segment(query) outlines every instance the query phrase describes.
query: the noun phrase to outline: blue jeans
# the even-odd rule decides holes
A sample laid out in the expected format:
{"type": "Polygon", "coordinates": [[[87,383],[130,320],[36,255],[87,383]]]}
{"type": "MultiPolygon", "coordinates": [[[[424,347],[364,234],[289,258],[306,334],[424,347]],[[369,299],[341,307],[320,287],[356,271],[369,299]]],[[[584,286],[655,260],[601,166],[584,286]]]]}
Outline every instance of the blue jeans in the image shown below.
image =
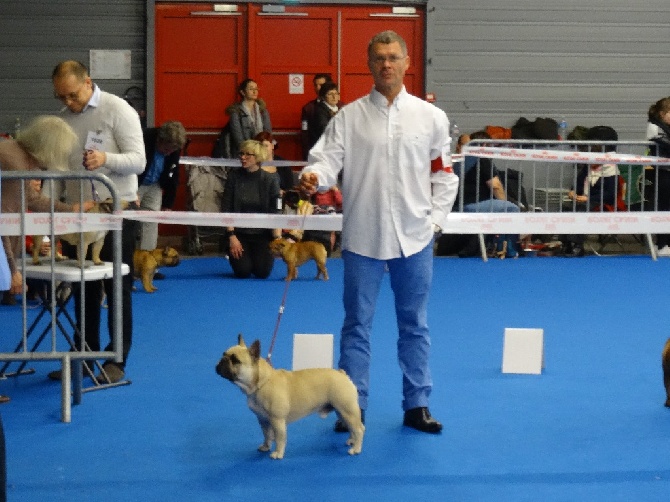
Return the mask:
{"type": "Polygon", "coordinates": [[[398,358],[403,377],[403,410],[427,406],[432,388],[432,379],[428,363],[431,344],[427,322],[427,308],[433,270],[433,241],[421,251],[411,256],[387,260],[379,260],[366,257],[344,250],[342,256],[344,264],[344,292],[343,297],[345,317],[341,333],[339,367],[347,373],[358,389],[360,408],[367,409],[368,400],[370,357],[370,337],[375,308],[381,283],[387,267],[394,296],[399,337],[397,344],[398,358]]]}

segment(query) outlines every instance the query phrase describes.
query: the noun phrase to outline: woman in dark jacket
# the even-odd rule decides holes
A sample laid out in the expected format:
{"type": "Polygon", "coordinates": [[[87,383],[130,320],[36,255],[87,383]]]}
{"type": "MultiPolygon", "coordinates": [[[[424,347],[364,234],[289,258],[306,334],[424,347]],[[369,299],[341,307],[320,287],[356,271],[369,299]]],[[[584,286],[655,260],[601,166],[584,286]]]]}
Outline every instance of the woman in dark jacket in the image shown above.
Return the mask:
{"type": "MultiPolygon", "coordinates": [[[[239,154],[243,168],[232,170],[227,178],[222,200],[222,213],[269,213],[273,214],[278,212],[280,193],[278,177],[261,169],[261,164],[266,158],[266,150],[259,141],[247,140],[240,145],[239,154]]],[[[280,229],[248,228],[237,228],[231,226],[227,228],[229,244],[229,260],[235,276],[239,278],[247,278],[253,276],[264,279],[270,275],[274,264],[274,258],[269,247],[270,242],[275,238],[280,236],[280,229]]]]}

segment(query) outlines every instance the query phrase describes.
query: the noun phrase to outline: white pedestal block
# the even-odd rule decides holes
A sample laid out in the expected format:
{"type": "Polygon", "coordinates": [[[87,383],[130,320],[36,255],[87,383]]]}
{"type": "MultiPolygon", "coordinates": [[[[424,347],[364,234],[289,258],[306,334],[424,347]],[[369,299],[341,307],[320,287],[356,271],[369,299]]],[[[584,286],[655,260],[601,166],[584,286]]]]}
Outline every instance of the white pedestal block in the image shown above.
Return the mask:
{"type": "Polygon", "coordinates": [[[504,336],[502,370],[503,373],[525,374],[541,374],[544,364],[543,337],[543,329],[511,328],[505,328],[504,336]]]}
{"type": "Polygon", "coordinates": [[[293,353],[293,370],[297,370],[309,368],[332,368],[334,355],[334,336],[331,334],[294,334],[293,353]]]}

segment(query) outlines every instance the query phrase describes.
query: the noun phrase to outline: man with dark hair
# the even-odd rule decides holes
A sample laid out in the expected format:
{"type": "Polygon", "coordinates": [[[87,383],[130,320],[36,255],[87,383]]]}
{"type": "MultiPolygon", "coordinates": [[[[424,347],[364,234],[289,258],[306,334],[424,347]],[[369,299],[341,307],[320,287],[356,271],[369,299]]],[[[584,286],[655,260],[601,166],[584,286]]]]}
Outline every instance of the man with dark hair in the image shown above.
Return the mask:
{"type": "MultiPolygon", "coordinates": [[[[579,212],[596,211],[605,211],[618,209],[618,201],[623,195],[618,187],[619,169],[617,164],[591,164],[577,166],[576,184],[573,190],[568,192],[568,196],[571,200],[563,203],[563,211],[575,211],[579,212]]],[[[586,131],[584,140],[594,142],[585,146],[585,150],[593,152],[612,152],[616,151],[617,132],[610,126],[595,126],[586,131]]],[[[565,235],[564,253],[565,257],[579,257],[584,256],[584,248],[585,234],[565,235]]]]}
{"type": "Polygon", "coordinates": [[[317,105],[320,101],[319,92],[322,85],[327,82],[332,82],[332,77],[326,73],[316,73],[313,79],[313,82],[316,98],[304,105],[301,114],[301,140],[303,151],[303,157],[306,161],[309,151],[314,145],[319,138],[321,131],[318,131],[315,124],[317,105]]]}

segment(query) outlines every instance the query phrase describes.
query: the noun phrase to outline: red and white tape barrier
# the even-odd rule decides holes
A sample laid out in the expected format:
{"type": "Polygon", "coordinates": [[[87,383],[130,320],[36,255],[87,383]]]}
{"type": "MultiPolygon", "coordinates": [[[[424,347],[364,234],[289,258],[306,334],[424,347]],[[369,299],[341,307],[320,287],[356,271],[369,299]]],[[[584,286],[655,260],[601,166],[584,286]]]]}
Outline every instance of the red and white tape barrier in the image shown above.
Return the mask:
{"type": "Polygon", "coordinates": [[[550,163],[605,164],[658,165],[670,165],[670,158],[665,158],[632,154],[621,154],[614,152],[603,153],[599,152],[583,152],[572,150],[527,149],[499,147],[465,146],[462,151],[463,155],[488,158],[524,161],[536,161],[550,163]]]}
{"type": "MultiPolygon", "coordinates": [[[[97,213],[54,213],[53,218],[50,213],[26,213],[25,218],[25,235],[50,235],[53,222],[54,234],[59,235],[69,233],[77,233],[85,231],[112,230],[121,230],[123,217],[119,214],[97,213]]],[[[21,235],[21,213],[2,213],[0,217],[0,235],[21,235]]]]}
{"type": "MultiPolygon", "coordinates": [[[[468,234],[491,233],[520,234],[627,234],[670,233],[670,212],[610,212],[574,213],[570,212],[554,213],[450,213],[444,233],[468,234]]],[[[78,213],[56,213],[53,217],[55,234],[97,230],[119,230],[123,218],[155,223],[216,227],[257,228],[272,228],[339,231],[342,227],[342,214],[308,216],[257,214],[181,212],[126,211],[121,215],[110,215],[88,214],[82,219],[78,213]]],[[[47,213],[28,213],[25,222],[26,235],[47,235],[51,233],[51,216],[47,213]]],[[[1,214],[0,219],[0,235],[21,235],[20,214],[1,214]]]]}
{"type": "MultiPolygon", "coordinates": [[[[120,230],[123,218],[156,223],[216,227],[257,228],[272,228],[339,231],[342,227],[342,214],[309,216],[255,214],[182,212],[174,211],[125,211],[117,215],[89,213],[56,213],[53,217],[48,213],[30,213],[25,215],[25,234],[30,235],[47,235],[51,233],[52,218],[55,235],[100,230],[120,230]]],[[[453,213],[449,215],[447,227],[443,233],[474,234],[484,233],[525,234],[627,234],[670,233],[670,212],[556,213],[453,213]]],[[[524,161],[583,163],[611,163],[641,165],[670,165],[670,159],[657,157],[615,153],[581,152],[569,150],[539,150],[492,147],[467,147],[463,148],[463,155],[524,161]]],[[[232,159],[218,159],[206,157],[182,157],[180,163],[195,166],[239,166],[239,161],[232,159]]],[[[21,214],[0,214],[0,235],[21,235],[21,214]]],[[[302,166],[308,163],[300,161],[274,161],[274,165],[302,166]]],[[[454,155],[451,160],[460,160],[462,156],[454,155]]]]}

